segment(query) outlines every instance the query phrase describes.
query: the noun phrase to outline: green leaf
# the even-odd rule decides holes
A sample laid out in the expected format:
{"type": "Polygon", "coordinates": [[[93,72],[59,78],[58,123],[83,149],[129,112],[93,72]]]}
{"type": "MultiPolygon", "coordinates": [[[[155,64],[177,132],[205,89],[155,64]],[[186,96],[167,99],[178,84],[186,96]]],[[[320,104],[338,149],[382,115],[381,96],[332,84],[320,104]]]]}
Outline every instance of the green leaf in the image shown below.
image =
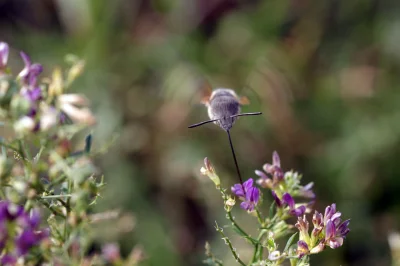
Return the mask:
{"type": "Polygon", "coordinates": [[[297,232],[293,234],[289,239],[285,247],[284,252],[287,252],[291,245],[295,237],[298,233],[299,232],[297,232]]]}
{"type": "Polygon", "coordinates": [[[269,218],[270,220],[273,219],[275,208],[275,204],[276,206],[275,202],[272,202],[272,203],[269,210],[269,218]]]}

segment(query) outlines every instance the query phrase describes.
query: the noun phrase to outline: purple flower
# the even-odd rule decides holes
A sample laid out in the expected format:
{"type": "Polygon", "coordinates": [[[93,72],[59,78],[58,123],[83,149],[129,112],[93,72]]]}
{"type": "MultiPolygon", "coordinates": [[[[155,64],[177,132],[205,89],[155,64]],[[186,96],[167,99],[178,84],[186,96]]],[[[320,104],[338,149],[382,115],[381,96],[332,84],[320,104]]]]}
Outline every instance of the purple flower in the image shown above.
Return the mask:
{"type": "Polygon", "coordinates": [[[8,59],[9,53],[9,48],[8,44],[4,42],[0,42],[0,69],[2,69],[6,67],[8,59]]]}
{"type": "Polygon", "coordinates": [[[21,91],[21,93],[25,98],[31,102],[35,102],[41,99],[42,97],[42,92],[40,88],[41,87],[28,88],[24,87],[21,91]]]}
{"type": "Polygon", "coordinates": [[[0,201],[0,223],[6,221],[6,220],[13,221],[23,213],[23,207],[10,202],[4,201],[0,201]]]}
{"type": "Polygon", "coordinates": [[[336,211],[336,205],[332,204],[331,206],[326,207],[325,212],[324,218],[325,232],[325,243],[333,249],[337,248],[343,245],[343,241],[347,234],[349,233],[350,229],[348,228],[350,221],[349,219],[343,222],[342,223],[340,217],[341,213],[336,211]]]}
{"type": "Polygon", "coordinates": [[[303,186],[300,188],[299,195],[300,196],[307,198],[311,198],[314,199],[316,197],[313,191],[312,190],[313,184],[314,186],[313,182],[311,182],[305,186],[303,186]]]}
{"type": "Polygon", "coordinates": [[[263,167],[264,172],[257,170],[255,171],[256,175],[260,176],[260,179],[257,180],[257,183],[261,186],[265,188],[273,188],[279,183],[283,180],[284,174],[283,170],[281,168],[280,159],[278,154],[275,150],[273,153],[272,160],[272,164],[265,164],[263,167]],[[273,177],[272,178],[272,179],[268,177],[265,173],[266,173],[273,177]]]}
{"type": "Polygon", "coordinates": [[[289,206],[289,211],[288,213],[293,216],[297,216],[298,217],[304,214],[306,210],[306,206],[302,205],[296,208],[295,206],[295,202],[292,196],[288,193],[284,193],[282,197],[282,201],[277,195],[276,192],[272,190],[272,195],[278,208],[284,208],[286,205],[289,206]]]}
{"type": "Polygon", "coordinates": [[[1,265],[8,266],[14,266],[16,264],[17,260],[18,259],[14,256],[9,254],[4,254],[6,255],[3,255],[0,261],[1,261],[1,265]]]}
{"type": "Polygon", "coordinates": [[[22,206],[20,206],[8,201],[0,201],[0,253],[4,247],[12,246],[16,248],[13,250],[7,249],[7,253],[1,258],[2,265],[6,265],[4,261],[10,260],[9,264],[13,265],[11,261],[14,255],[23,256],[27,254],[32,247],[39,245],[41,241],[49,236],[49,231],[45,230],[39,231],[38,228],[40,224],[40,214],[38,210],[33,210],[29,213],[25,212],[22,206]],[[12,232],[10,235],[9,231],[12,232]]]}
{"type": "Polygon", "coordinates": [[[301,258],[305,255],[309,253],[309,248],[306,242],[302,240],[300,240],[299,242],[298,240],[297,247],[297,256],[298,254],[300,259],[301,258]]]}
{"type": "Polygon", "coordinates": [[[23,255],[27,254],[30,248],[31,248],[39,242],[40,240],[38,237],[32,230],[28,229],[26,230],[24,230],[17,238],[15,242],[17,247],[18,255],[23,255]]]}
{"type": "Polygon", "coordinates": [[[300,232],[300,236],[297,253],[300,257],[309,253],[313,254],[318,253],[324,250],[327,245],[333,249],[343,246],[344,239],[351,229],[348,228],[350,220],[343,221],[342,223],[340,217],[341,213],[336,211],[336,205],[333,204],[325,208],[325,214],[324,216],[316,211],[313,216],[312,222],[314,227],[310,236],[308,233],[308,223],[305,216],[302,218],[298,217],[298,221],[295,225],[300,232]],[[307,249],[305,248],[305,244],[307,244],[307,249]],[[306,243],[299,242],[301,241],[306,243]]]}
{"type": "Polygon", "coordinates": [[[23,52],[20,53],[20,54],[25,64],[25,65],[24,69],[20,72],[18,76],[20,77],[25,85],[30,85],[28,86],[33,87],[36,85],[37,77],[42,73],[43,69],[42,65],[36,63],[32,64],[30,59],[28,55],[23,52]]]}
{"type": "Polygon", "coordinates": [[[253,179],[250,178],[242,184],[235,184],[231,189],[233,193],[237,196],[243,201],[240,205],[242,209],[244,209],[248,211],[253,211],[259,200],[260,194],[259,189],[253,186],[253,179]]]}

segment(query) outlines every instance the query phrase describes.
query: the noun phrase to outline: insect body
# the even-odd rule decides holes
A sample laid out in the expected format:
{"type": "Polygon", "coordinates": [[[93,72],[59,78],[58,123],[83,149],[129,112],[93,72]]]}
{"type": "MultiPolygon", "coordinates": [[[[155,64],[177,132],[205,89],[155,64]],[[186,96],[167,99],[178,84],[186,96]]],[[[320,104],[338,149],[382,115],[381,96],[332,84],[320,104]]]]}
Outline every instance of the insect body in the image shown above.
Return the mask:
{"type": "Polygon", "coordinates": [[[239,177],[240,183],[243,183],[237,161],[230,134],[230,130],[235,122],[239,116],[260,115],[262,112],[252,113],[246,113],[240,114],[241,105],[249,103],[248,99],[244,97],[239,98],[235,92],[231,89],[223,88],[219,88],[205,95],[205,96],[201,102],[207,106],[208,113],[210,120],[205,121],[200,123],[189,126],[189,128],[193,128],[208,123],[213,122],[219,126],[227,132],[230,145],[236,168],[239,177]]]}
{"type": "Polygon", "coordinates": [[[237,118],[238,117],[231,117],[239,114],[240,110],[240,102],[236,94],[233,90],[221,88],[222,89],[217,89],[212,92],[209,102],[206,105],[208,110],[208,114],[211,120],[219,119],[214,122],[216,124],[226,131],[231,129],[233,125],[237,118]]]}

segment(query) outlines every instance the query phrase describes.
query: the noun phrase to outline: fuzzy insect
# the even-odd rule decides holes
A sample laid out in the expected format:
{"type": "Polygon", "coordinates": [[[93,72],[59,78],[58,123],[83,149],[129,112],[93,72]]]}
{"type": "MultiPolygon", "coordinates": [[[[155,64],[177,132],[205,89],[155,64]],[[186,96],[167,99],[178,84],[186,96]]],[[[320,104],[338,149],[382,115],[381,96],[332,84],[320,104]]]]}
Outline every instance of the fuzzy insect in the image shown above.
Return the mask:
{"type": "Polygon", "coordinates": [[[241,184],[243,184],[243,181],[240,172],[235,153],[231,138],[230,131],[236,120],[241,116],[247,116],[258,115],[262,114],[261,112],[251,113],[240,113],[241,105],[248,104],[250,103],[246,97],[238,97],[234,90],[225,88],[219,88],[212,91],[208,88],[201,102],[207,107],[208,113],[210,120],[202,122],[189,126],[189,128],[193,128],[209,123],[213,122],[227,132],[230,145],[238,176],[241,184]]]}

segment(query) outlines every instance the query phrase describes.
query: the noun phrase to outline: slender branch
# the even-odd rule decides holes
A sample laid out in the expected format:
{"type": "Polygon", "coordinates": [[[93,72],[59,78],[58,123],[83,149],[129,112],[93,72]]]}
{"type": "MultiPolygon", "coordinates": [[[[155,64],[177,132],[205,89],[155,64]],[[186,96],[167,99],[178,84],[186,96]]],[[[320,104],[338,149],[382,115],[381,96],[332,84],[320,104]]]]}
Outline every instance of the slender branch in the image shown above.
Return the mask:
{"type": "Polygon", "coordinates": [[[43,196],[39,197],[42,199],[54,199],[69,198],[73,196],[70,194],[64,194],[62,195],[53,195],[43,196]]]}
{"type": "Polygon", "coordinates": [[[233,248],[232,244],[228,237],[223,233],[223,229],[219,227],[217,222],[215,227],[218,232],[219,232],[222,237],[222,238],[229,247],[233,256],[238,263],[243,266],[246,266],[246,264],[240,259],[238,254],[237,253],[235,248],[233,248]]]}

